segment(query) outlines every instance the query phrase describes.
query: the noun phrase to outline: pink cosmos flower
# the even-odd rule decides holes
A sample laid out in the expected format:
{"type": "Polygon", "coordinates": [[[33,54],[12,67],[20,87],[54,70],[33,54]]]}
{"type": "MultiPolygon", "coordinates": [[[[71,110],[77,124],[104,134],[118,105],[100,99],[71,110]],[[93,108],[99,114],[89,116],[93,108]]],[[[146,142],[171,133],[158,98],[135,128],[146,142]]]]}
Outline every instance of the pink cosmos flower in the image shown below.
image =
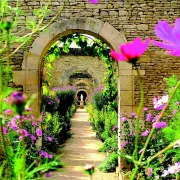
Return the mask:
{"type": "Polygon", "coordinates": [[[98,3],[98,0],[87,0],[91,3],[96,4],[98,3]]]}
{"type": "Polygon", "coordinates": [[[113,50],[111,50],[111,57],[115,59],[116,60],[121,61],[125,61],[135,64],[136,62],[142,55],[147,49],[148,45],[150,41],[150,38],[147,38],[145,42],[143,43],[141,39],[139,38],[135,38],[132,42],[125,44],[120,45],[120,49],[121,53],[117,52],[113,50]]]}
{"type": "Polygon", "coordinates": [[[174,29],[169,23],[165,21],[159,21],[157,25],[156,25],[154,30],[156,35],[162,42],[154,41],[152,41],[153,44],[160,47],[161,48],[165,49],[167,53],[172,55],[175,56],[180,56],[180,30],[179,32],[180,26],[180,18],[177,18],[174,24],[174,29]]]}
{"type": "Polygon", "coordinates": [[[41,129],[37,129],[36,132],[37,136],[42,136],[42,130],[41,129]]]}

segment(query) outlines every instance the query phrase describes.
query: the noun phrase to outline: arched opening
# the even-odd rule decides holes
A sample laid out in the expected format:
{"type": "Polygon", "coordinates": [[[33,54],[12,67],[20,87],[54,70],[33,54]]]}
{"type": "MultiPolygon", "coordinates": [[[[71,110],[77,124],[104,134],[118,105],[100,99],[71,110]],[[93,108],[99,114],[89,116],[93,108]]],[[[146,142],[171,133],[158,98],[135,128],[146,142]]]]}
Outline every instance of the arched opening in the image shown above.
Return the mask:
{"type": "MultiPolygon", "coordinates": [[[[23,89],[27,96],[30,96],[35,93],[37,97],[32,106],[34,115],[38,117],[40,113],[41,95],[41,85],[42,65],[43,59],[48,50],[52,45],[55,42],[62,37],[70,34],[79,32],[88,34],[93,36],[102,40],[109,45],[109,47],[118,51],[119,49],[119,44],[127,42],[123,32],[120,32],[117,30],[107,22],[104,22],[99,19],[91,18],[72,18],[68,20],[62,20],[51,25],[47,29],[40,33],[38,37],[34,41],[28,53],[23,57],[25,57],[23,61],[22,67],[22,71],[14,71],[14,78],[13,82],[17,85],[23,85],[23,89]],[[21,79],[18,77],[23,77],[21,79]]],[[[132,69],[132,65],[125,62],[126,63],[118,63],[118,112],[133,112],[134,110],[134,82],[133,77],[136,75],[132,69]]],[[[121,129],[121,122],[119,121],[118,127],[121,129]]],[[[118,142],[120,148],[120,138],[118,142]]]]}
{"type": "Polygon", "coordinates": [[[84,102],[84,104],[86,104],[86,100],[87,94],[84,90],[80,90],[79,92],[78,90],[77,96],[79,103],[82,99],[84,102]]]}

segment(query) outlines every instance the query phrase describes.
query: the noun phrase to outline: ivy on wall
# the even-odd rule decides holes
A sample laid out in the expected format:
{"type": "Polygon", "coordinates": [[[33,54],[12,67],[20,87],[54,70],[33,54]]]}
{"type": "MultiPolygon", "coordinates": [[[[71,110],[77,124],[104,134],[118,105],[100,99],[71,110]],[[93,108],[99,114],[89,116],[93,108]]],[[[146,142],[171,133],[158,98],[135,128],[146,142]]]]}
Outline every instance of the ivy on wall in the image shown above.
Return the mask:
{"type": "Polygon", "coordinates": [[[78,34],[73,34],[66,36],[63,37],[52,46],[48,51],[45,57],[44,58],[44,67],[46,67],[47,71],[46,71],[48,78],[48,80],[43,79],[43,83],[47,85],[48,85],[48,81],[52,80],[52,74],[50,73],[52,68],[52,63],[57,59],[63,54],[67,54],[70,52],[71,48],[71,44],[74,43],[79,48],[81,48],[82,55],[91,56],[96,57],[94,56],[99,56],[101,60],[102,59],[105,64],[107,68],[107,72],[105,73],[104,80],[105,87],[103,93],[108,99],[108,107],[112,108],[117,110],[117,99],[116,101],[117,95],[117,75],[116,70],[113,59],[110,56],[110,48],[104,43],[100,40],[87,35],[76,33],[78,34]]]}

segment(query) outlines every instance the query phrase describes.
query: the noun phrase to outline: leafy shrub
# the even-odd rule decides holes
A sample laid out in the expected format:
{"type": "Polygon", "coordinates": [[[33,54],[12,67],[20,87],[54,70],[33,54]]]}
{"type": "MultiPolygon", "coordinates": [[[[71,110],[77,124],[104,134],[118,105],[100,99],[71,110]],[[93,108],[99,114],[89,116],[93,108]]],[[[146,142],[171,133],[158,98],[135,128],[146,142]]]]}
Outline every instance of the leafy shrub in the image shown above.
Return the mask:
{"type": "Polygon", "coordinates": [[[103,107],[107,105],[108,105],[107,97],[103,95],[103,92],[101,91],[99,92],[95,92],[91,97],[92,100],[91,100],[94,107],[99,111],[103,110],[103,107]]]}
{"type": "Polygon", "coordinates": [[[116,168],[116,167],[118,164],[118,154],[114,153],[113,153],[109,155],[106,160],[102,162],[99,166],[99,169],[104,172],[114,172],[116,168]]]}
{"type": "Polygon", "coordinates": [[[57,111],[59,104],[59,100],[57,96],[51,95],[43,95],[42,98],[42,107],[45,112],[49,112],[49,113],[53,114],[57,111]]]}
{"type": "Polygon", "coordinates": [[[75,97],[75,91],[73,89],[65,90],[67,89],[63,90],[65,89],[61,90],[56,90],[56,94],[58,98],[60,101],[59,105],[57,111],[58,109],[58,111],[61,116],[65,116],[67,111],[69,110],[67,109],[70,109],[74,101],[75,97]]]}
{"type": "Polygon", "coordinates": [[[111,137],[106,138],[106,139],[103,144],[103,146],[98,150],[101,152],[117,152],[118,150],[118,136],[116,131],[116,134],[115,134],[111,137]]]}

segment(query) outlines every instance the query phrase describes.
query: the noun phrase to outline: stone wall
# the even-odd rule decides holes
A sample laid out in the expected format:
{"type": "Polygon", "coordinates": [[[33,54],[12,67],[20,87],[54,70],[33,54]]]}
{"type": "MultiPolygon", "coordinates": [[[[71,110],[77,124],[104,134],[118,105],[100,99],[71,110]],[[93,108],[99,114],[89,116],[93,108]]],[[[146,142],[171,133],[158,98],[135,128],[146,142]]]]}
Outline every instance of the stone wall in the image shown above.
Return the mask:
{"type": "MultiPolygon", "coordinates": [[[[156,40],[154,33],[154,27],[158,20],[167,20],[172,24],[178,16],[180,17],[180,0],[121,0],[99,0],[99,3],[96,5],[89,3],[88,4],[88,0],[69,0],[62,13],[59,19],[69,19],[73,17],[90,17],[102,20],[103,22],[107,22],[119,31],[124,33],[127,41],[131,41],[133,38],[138,37],[144,38],[149,37],[156,40]]],[[[145,73],[143,77],[143,81],[145,90],[145,95],[146,99],[145,102],[148,106],[152,106],[152,97],[155,95],[159,95],[165,93],[165,84],[163,80],[164,77],[168,77],[173,74],[180,75],[179,70],[180,64],[177,58],[171,57],[167,55],[160,49],[153,46],[150,46],[148,51],[146,53],[141,59],[139,66],[140,70],[145,70],[145,73]]],[[[19,19],[19,24],[16,30],[17,33],[21,32],[23,35],[25,30],[24,26],[27,19],[33,19],[33,10],[38,8],[48,0],[41,1],[39,0],[22,0],[22,5],[21,6],[24,10],[26,12],[27,16],[22,15],[19,19]]],[[[51,6],[50,6],[53,10],[48,17],[45,18],[44,23],[47,23],[57,12],[60,7],[66,0],[52,0],[51,6]]],[[[24,50],[20,50],[12,59],[12,63],[14,66],[14,70],[21,70],[21,66],[24,54],[24,50]]],[[[139,100],[139,91],[136,78],[135,79],[135,104],[138,104],[139,100]]],[[[31,46],[31,42],[30,44],[25,47],[27,52],[31,46]]],[[[12,4],[16,2],[11,1],[12,4]]]]}

